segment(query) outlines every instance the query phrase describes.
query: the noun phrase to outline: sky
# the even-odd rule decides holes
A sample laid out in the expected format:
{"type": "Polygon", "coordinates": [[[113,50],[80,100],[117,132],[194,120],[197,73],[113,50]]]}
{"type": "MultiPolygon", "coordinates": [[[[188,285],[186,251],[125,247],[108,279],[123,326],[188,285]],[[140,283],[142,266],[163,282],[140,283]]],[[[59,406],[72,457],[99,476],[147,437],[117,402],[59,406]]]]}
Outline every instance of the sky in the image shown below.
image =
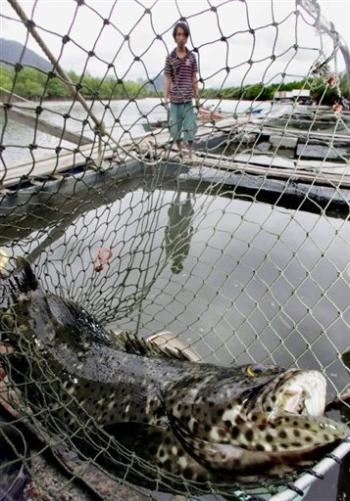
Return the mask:
{"type": "MultiPolygon", "coordinates": [[[[197,47],[200,73],[206,87],[221,87],[258,82],[269,83],[281,81],[284,73],[284,81],[297,80],[307,75],[314,62],[321,57],[321,50],[328,56],[332,51],[332,40],[326,33],[320,34],[312,25],[312,17],[292,0],[156,0],[87,0],[79,8],[74,0],[20,0],[21,7],[34,21],[42,38],[66,70],[86,71],[93,75],[102,77],[106,75],[132,80],[153,78],[163,71],[166,55],[175,46],[171,32],[174,24],[182,15],[187,18],[191,31],[188,48],[197,47]],[[71,41],[62,46],[62,37],[68,33],[71,41]],[[93,51],[97,57],[87,57],[87,51],[93,51]],[[107,63],[114,63],[116,69],[108,68],[107,63]],[[103,18],[108,18],[111,23],[104,25],[103,18]],[[129,34],[129,40],[124,39],[129,34]]],[[[348,46],[350,45],[350,0],[318,0],[322,15],[327,21],[331,21],[348,46]]],[[[21,23],[1,17],[1,34],[3,38],[19,41],[38,53],[43,55],[35,40],[30,36],[27,41],[27,31],[21,23]]],[[[6,0],[0,0],[1,14],[18,20],[17,14],[6,0]]],[[[339,53],[336,68],[340,71],[344,70],[343,60],[339,53]]]]}

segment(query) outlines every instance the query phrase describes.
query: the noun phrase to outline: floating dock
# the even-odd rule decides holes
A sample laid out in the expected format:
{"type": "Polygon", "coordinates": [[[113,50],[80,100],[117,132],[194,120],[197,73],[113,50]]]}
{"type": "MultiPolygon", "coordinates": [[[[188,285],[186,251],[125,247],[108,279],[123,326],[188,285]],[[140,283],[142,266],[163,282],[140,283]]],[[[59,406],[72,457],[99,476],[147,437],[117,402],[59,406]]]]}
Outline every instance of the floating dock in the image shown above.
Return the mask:
{"type": "Polygon", "coordinates": [[[53,183],[84,176],[89,177],[89,173],[119,174],[128,172],[128,166],[134,169],[138,162],[141,166],[141,171],[145,173],[144,165],[152,172],[158,168],[169,177],[180,176],[181,184],[192,183],[226,187],[239,196],[245,193],[252,195],[258,200],[296,207],[314,211],[325,211],[339,217],[348,217],[350,204],[350,135],[341,133],[336,134],[325,131],[307,130],[274,126],[275,119],[250,116],[223,119],[218,121],[200,125],[197,132],[195,158],[188,166],[172,148],[168,129],[152,130],[136,137],[123,138],[115,144],[102,140],[82,145],[71,151],[61,151],[54,156],[36,160],[32,163],[24,163],[8,168],[0,167],[1,193],[0,203],[8,204],[20,190],[36,188],[44,190],[53,183]]]}

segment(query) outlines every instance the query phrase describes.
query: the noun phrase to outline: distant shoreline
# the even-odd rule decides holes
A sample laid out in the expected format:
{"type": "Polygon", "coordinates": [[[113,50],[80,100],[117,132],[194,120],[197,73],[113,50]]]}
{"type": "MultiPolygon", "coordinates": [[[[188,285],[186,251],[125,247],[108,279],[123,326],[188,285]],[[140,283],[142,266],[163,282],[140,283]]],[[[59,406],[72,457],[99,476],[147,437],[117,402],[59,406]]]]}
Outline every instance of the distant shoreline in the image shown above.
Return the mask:
{"type": "MultiPolygon", "coordinates": [[[[50,103],[54,102],[65,103],[65,102],[70,103],[73,101],[73,98],[61,97],[49,97],[41,100],[40,98],[22,98],[26,100],[25,101],[13,95],[11,97],[11,102],[36,103],[42,102],[43,103],[50,103]]],[[[227,97],[204,97],[200,100],[205,102],[209,100],[226,101],[233,101],[237,102],[248,101],[258,103],[266,102],[264,103],[272,102],[272,100],[247,99],[227,97]]],[[[101,102],[103,103],[108,102],[123,101],[127,101],[131,98],[126,97],[102,98],[96,99],[85,97],[83,99],[87,102],[96,101],[96,103],[101,102]]],[[[162,98],[154,96],[143,96],[138,98],[132,98],[137,101],[141,101],[147,99],[156,99],[161,100],[162,98]]],[[[9,95],[0,91],[0,99],[4,102],[8,102],[9,95]]],[[[76,103],[79,103],[79,100],[75,99],[76,103]]]]}
{"type": "MultiPolygon", "coordinates": [[[[292,101],[275,100],[271,99],[264,100],[256,99],[246,99],[231,97],[204,97],[200,100],[205,102],[212,100],[222,101],[245,102],[249,101],[256,104],[261,103],[290,104],[292,101]]],[[[71,103],[74,98],[62,97],[48,97],[42,100],[38,97],[29,99],[25,98],[25,102],[13,95],[11,97],[11,102],[21,102],[30,104],[31,103],[35,104],[40,102],[45,103],[52,103],[56,102],[61,103],[71,103]]],[[[85,101],[88,102],[94,101],[102,103],[120,101],[127,101],[131,98],[125,97],[102,98],[96,99],[84,97],[85,101]]],[[[10,95],[0,90],[0,98],[4,103],[8,101],[10,95]]],[[[144,96],[137,98],[132,98],[140,101],[147,99],[161,99],[161,97],[154,96],[144,96]]],[[[330,108],[330,104],[324,104],[322,105],[318,104],[318,108],[330,108]]],[[[79,102],[76,98],[76,103],[80,103],[79,102]]],[[[301,105],[304,103],[299,103],[297,104],[301,105]]]]}
{"type": "MultiPolygon", "coordinates": [[[[332,105],[339,101],[340,97],[350,99],[350,85],[345,74],[338,74],[338,86],[328,84],[323,77],[315,77],[292,81],[266,84],[261,82],[222,88],[204,88],[199,90],[201,99],[210,99],[240,101],[271,101],[284,94],[295,99],[300,93],[299,100],[311,100],[318,103],[332,105]]],[[[71,70],[68,75],[76,90],[89,102],[100,101],[104,102],[130,100],[136,101],[146,98],[162,99],[163,95],[163,86],[149,88],[148,82],[138,82],[126,80],[118,80],[111,78],[101,79],[88,75],[78,75],[71,70]]],[[[45,96],[44,102],[68,102],[72,101],[71,90],[60,78],[50,78],[38,70],[31,68],[24,67],[17,73],[0,65],[0,87],[35,103],[40,101],[45,96]]],[[[0,91],[4,101],[8,101],[7,93],[0,91]]],[[[21,100],[12,96],[13,102],[17,102],[21,100]]]]}
{"type": "MultiPolygon", "coordinates": [[[[11,102],[32,102],[37,103],[41,101],[43,102],[72,102],[74,97],[68,98],[70,97],[47,97],[41,100],[41,97],[25,98],[17,97],[12,94],[11,97],[11,102]]],[[[93,99],[95,98],[84,97],[84,100],[88,102],[94,101],[98,102],[103,101],[123,101],[131,99],[125,96],[125,98],[121,97],[105,98],[93,99]]],[[[8,102],[9,98],[9,94],[4,92],[0,91],[0,99],[4,102],[8,102]]],[[[160,99],[154,96],[143,96],[135,100],[140,100],[150,98],[160,99]]],[[[76,98],[76,102],[79,103],[79,102],[76,98]]]]}

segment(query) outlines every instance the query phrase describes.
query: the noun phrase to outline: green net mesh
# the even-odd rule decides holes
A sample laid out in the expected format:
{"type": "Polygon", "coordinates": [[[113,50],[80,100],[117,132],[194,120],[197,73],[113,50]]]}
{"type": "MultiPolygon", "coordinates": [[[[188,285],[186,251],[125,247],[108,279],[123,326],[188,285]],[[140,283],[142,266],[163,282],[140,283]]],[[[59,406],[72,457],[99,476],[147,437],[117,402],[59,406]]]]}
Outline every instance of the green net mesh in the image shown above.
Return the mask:
{"type": "MultiPolygon", "coordinates": [[[[264,2],[264,8],[248,1],[174,2],[61,2],[62,20],[57,24],[50,2],[3,2],[1,17],[4,29],[21,37],[21,48],[11,59],[3,46],[1,68],[0,263],[22,255],[31,263],[44,291],[75,301],[109,330],[135,332],[141,339],[168,330],[201,361],[230,366],[254,362],[319,370],[327,377],[329,398],[344,402],[336,418],[349,423],[349,352],[349,256],[350,119],[349,108],[350,59],[348,49],[333,25],[323,18],[317,1],[264,2]],[[190,47],[198,60],[201,103],[192,161],[179,156],[168,132],[169,108],[163,101],[163,64],[171,46],[174,20],[185,19],[191,27],[190,47]],[[29,57],[30,49],[45,58],[46,66],[29,57]],[[76,71],[66,71],[68,55],[76,59],[76,71]]],[[[104,429],[95,414],[73,405],[69,386],[65,386],[40,349],[23,341],[20,350],[25,356],[37,396],[35,404],[22,388],[6,344],[0,344],[0,499],[18,499],[26,484],[26,498],[57,499],[167,499],[176,495],[195,498],[208,493],[214,499],[264,499],[275,494],[277,499],[290,499],[303,493],[350,450],[347,440],[306,473],[244,487],[238,482],[201,484],[163,470],[141,458],[104,429]],[[46,395],[57,395],[54,404],[46,395]]]]}

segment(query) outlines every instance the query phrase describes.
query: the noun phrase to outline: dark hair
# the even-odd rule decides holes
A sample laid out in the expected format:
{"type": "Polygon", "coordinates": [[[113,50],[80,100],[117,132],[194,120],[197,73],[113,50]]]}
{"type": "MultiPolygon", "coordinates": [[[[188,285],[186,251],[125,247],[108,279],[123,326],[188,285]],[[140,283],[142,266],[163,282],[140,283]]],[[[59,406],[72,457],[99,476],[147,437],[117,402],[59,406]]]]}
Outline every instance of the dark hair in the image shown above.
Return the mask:
{"type": "Polygon", "coordinates": [[[176,33],[178,28],[182,28],[184,32],[186,38],[188,38],[190,34],[190,31],[188,26],[186,22],[180,21],[181,22],[177,22],[173,30],[173,36],[174,40],[176,37],[176,33]]]}

